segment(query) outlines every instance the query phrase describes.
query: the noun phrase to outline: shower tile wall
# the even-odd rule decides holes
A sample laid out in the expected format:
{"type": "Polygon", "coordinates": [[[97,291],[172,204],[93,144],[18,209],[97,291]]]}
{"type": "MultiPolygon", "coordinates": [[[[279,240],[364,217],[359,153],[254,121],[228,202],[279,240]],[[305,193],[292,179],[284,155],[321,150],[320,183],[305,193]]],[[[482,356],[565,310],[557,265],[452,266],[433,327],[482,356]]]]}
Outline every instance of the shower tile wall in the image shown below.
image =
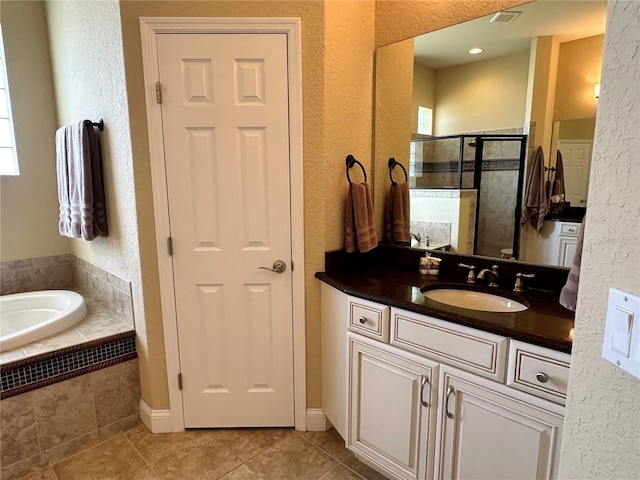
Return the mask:
{"type": "Polygon", "coordinates": [[[139,423],[138,407],[140,396],[139,377],[137,360],[132,360],[4,400],[0,401],[0,457],[2,466],[1,479],[8,480],[19,478],[30,472],[44,468],[65,457],[85,449],[132,427],[139,423]]]}
{"type": "Polygon", "coordinates": [[[4,261],[0,262],[0,294],[5,295],[17,293],[51,289],[68,289],[74,287],[73,254],[57,255],[4,261]]]}
{"type": "Polygon", "coordinates": [[[515,215],[514,210],[516,203],[518,176],[518,171],[507,170],[505,171],[483,171],[480,208],[478,226],[478,237],[476,254],[485,256],[500,257],[502,249],[513,247],[513,239],[515,215]]]}

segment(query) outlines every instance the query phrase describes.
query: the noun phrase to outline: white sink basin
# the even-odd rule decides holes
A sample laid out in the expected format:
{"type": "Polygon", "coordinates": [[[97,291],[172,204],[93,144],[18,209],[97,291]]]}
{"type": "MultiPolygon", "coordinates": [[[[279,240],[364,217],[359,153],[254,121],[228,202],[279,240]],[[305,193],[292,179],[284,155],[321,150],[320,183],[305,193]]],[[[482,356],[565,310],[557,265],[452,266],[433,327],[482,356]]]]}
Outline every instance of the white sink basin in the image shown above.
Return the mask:
{"type": "Polygon", "coordinates": [[[497,312],[520,312],[528,309],[527,305],[503,296],[469,290],[450,288],[426,290],[422,292],[425,297],[432,300],[452,306],[462,308],[480,311],[497,312]]]}

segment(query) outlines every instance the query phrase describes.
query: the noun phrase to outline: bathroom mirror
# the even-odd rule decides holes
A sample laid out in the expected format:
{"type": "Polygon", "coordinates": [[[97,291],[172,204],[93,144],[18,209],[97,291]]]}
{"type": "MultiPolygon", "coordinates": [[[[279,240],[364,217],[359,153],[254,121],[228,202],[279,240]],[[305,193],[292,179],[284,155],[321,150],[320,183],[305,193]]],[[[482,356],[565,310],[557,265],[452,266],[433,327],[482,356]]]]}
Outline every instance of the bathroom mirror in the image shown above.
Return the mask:
{"type": "MultiPolygon", "coordinates": [[[[448,140],[449,144],[438,149],[431,137],[470,135],[527,135],[529,140],[525,163],[531,149],[539,145],[547,152],[545,165],[555,167],[557,148],[563,150],[565,183],[577,192],[571,197],[570,221],[579,222],[587,201],[588,165],[574,180],[572,166],[564,153],[570,140],[593,141],[593,129],[587,133],[588,118],[594,119],[597,106],[593,85],[599,83],[607,1],[572,1],[540,0],[417,37],[381,47],[376,51],[374,201],[377,209],[382,209],[389,189],[388,160],[392,156],[409,168],[410,173],[411,215],[412,232],[421,238],[429,237],[431,248],[447,244],[456,252],[506,258],[519,246],[518,260],[534,263],[557,264],[559,260],[539,260],[530,251],[533,245],[545,240],[527,225],[520,226],[516,200],[525,175],[518,176],[519,144],[508,142],[486,142],[481,164],[484,178],[480,190],[468,189],[475,152],[470,138],[448,140]],[[445,169],[453,179],[451,165],[462,164],[463,190],[450,182],[425,181],[424,174],[445,169]],[[479,238],[484,232],[504,236],[490,243],[479,238]],[[436,158],[425,159],[425,150],[441,152],[436,158]],[[473,46],[484,50],[474,56],[468,52],[473,46]],[[488,250],[478,250],[478,244],[491,244],[488,250]],[[545,124],[536,121],[536,116],[550,120],[545,124]]],[[[556,249],[557,240],[550,238],[546,248],[556,249]]],[[[414,239],[413,246],[425,247],[414,239]]],[[[553,181],[553,171],[546,174],[553,181]]]]}

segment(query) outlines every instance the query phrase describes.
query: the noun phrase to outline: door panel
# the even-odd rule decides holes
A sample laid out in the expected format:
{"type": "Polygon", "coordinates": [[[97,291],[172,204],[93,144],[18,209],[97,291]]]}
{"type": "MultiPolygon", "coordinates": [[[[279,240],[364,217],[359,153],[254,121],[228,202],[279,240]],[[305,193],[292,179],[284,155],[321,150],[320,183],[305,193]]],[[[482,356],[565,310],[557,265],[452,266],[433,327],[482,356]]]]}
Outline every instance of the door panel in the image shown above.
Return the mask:
{"type": "Polygon", "coordinates": [[[185,427],[276,426],[293,425],[293,377],[290,207],[287,62],[286,39],[283,34],[160,34],[158,38],[159,76],[163,94],[162,113],[170,224],[173,243],[173,265],[185,422],[185,427]],[[278,259],[284,260],[288,268],[281,275],[258,267],[270,267],[278,259]]]}
{"type": "Polygon", "coordinates": [[[592,144],[590,142],[561,140],[558,145],[558,148],[561,152],[563,160],[563,168],[565,183],[565,200],[570,202],[572,207],[586,207],[590,170],[592,144]]]}

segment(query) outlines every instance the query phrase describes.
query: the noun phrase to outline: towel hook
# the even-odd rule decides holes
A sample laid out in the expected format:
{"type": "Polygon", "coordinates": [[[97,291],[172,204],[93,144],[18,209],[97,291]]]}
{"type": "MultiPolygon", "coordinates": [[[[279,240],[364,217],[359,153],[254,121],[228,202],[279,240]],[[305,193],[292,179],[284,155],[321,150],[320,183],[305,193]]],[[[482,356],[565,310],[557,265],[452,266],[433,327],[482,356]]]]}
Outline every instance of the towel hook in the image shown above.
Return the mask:
{"type": "Polygon", "coordinates": [[[367,179],[366,171],[364,167],[353,155],[349,154],[346,158],[346,175],[350,185],[352,182],[349,175],[349,170],[354,164],[358,164],[362,170],[364,177],[364,183],[365,181],[366,183],[367,179]]]}
{"type": "Polygon", "coordinates": [[[92,124],[93,126],[98,128],[101,131],[105,130],[104,129],[104,120],[102,119],[101,118],[99,122],[92,122],[92,124]]]}
{"type": "Polygon", "coordinates": [[[391,157],[388,162],[389,172],[389,177],[392,184],[396,184],[395,183],[392,176],[392,170],[393,170],[395,166],[399,166],[402,170],[404,172],[405,178],[405,182],[408,181],[408,177],[407,172],[404,166],[400,163],[395,160],[395,158],[391,157]]]}

